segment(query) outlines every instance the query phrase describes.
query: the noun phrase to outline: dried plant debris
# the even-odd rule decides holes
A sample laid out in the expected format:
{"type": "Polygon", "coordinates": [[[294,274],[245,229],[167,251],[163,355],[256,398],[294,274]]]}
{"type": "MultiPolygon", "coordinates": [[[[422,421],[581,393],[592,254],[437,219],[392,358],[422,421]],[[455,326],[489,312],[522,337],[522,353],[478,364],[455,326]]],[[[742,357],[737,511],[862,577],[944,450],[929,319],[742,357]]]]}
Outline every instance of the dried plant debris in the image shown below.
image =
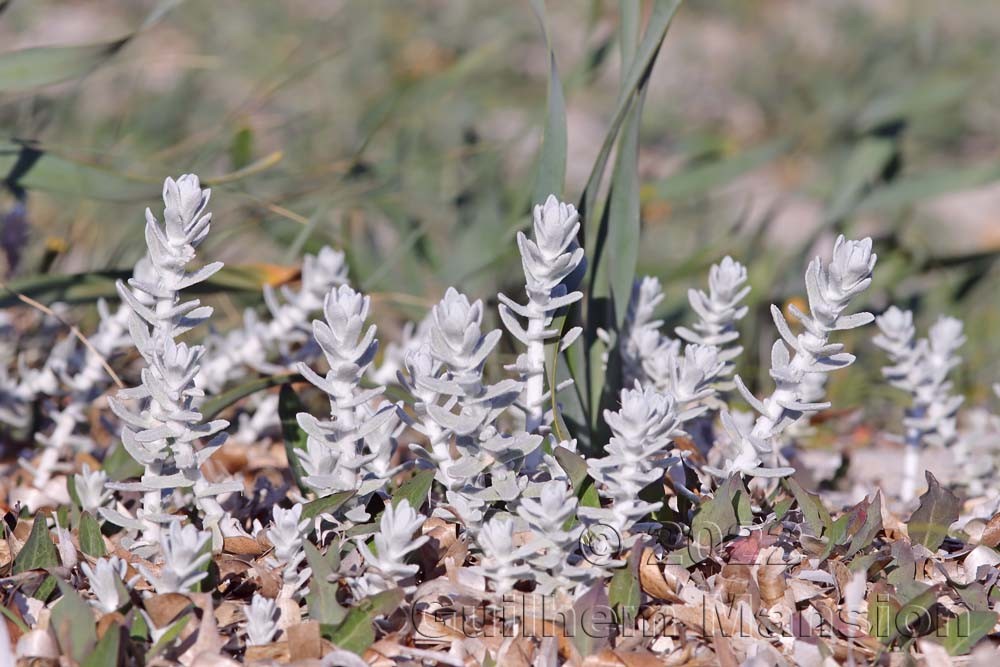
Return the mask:
{"type": "Polygon", "coordinates": [[[879,317],[875,343],[891,357],[886,379],[913,399],[902,426],[907,455],[902,488],[856,494],[814,488],[808,471],[809,417],[827,412],[825,380],[853,363],[840,332],[866,326],[876,318],[860,309],[877,263],[871,240],[837,239],[831,254],[808,263],[803,309],[771,308],[777,336],[769,359],[774,388],[761,397],[735,372],[748,269],[729,256],[710,270],[708,290],[689,293],[697,321],[669,337],[655,311],[663,296],[655,279],[637,280],[620,327],[587,337],[586,255],[577,240],[582,221],[577,209],[552,197],[534,208],[530,234],[518,234],[525,298],[497,297],[513,363],[495,365],[504,335],[484,302],[449,287],[421,324],[404,327],[406,340],[383,347],[369,297],[352,286],[342,252],[327,248],[304,261],[301,288],[265,293],[266,316],[251,310],[237,332],[206,330],[213,309],[187,293],[222,267],[196,252],[210,231],[209,193],[192,174],[164,183],[162,220],[146,212],[147,254],[118,288],[122,306],[99,305],[100,321],[88,348],[58,336],[41,366],[9,356],[0,370],[0,404],[5,433],[37,442],[7,467],[0,555],[4,643],[26,664],[577,665],[679,665],[994,664],[1000,519],[987,456],[969,446],[996,424],[978,423],[975,435],[965,431],[948,373],[960,364],[961,322],[943,318],[920,340],[908,312],[891,308],[879,317]],[[580,358],[582,338],[608,344],[597,365],[620,382],[598,412],[579,414],[585,389],[559,362],[580,358]],[[927,472],[924,495],[909,501],[919,484],[911,477],[924,447],[949,448],[961,473],[942,481],[927,472]],[[96,411],[107,431],[101,438],[87,426],[96,411]],[[125,385],[112,394],[108,359],[125,385]]]}

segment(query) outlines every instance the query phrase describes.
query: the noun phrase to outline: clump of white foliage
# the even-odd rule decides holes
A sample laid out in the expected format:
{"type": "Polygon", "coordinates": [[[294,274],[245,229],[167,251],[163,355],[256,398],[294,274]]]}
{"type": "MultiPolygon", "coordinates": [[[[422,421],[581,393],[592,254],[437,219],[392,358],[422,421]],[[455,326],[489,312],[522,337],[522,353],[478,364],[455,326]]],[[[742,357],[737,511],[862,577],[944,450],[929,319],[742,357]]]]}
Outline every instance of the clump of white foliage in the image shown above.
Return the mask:
{"type": "Polygon", "coordinates": [[[655,319],[655,309],[663,299],[662,289],[657,278],[646,277],[635,284],[627,312],[619,347],[623,377],[627,384],[637,381],[644,385],[648,384],[673,398],[677,406],[679,423],[683,425],[722,405],[717,396],[719,391],[732,387],[728,379],[733,373],[735,360],[742,352],[742,347],[736,344],[739,338],[738,322],[746,316],[749,308],[742,303],[750,289],[746,284],[747,269],[727,255],[721,263],[712,265],[709,272],[709,291],[689,289],[688,301],[699,319],[689,328],[681,326],[676,329],[679,339],[661,333],[662,320],[655,319]]]}
{"type": "Polygon", "coordinates": [[[90,585],[90,590],[94,597],[90,601],[91,605],[105,614],[116,612],[128,601],[128,591],[137,579],[126,580],[128,565],[125,561],[115,556],[107,558],[97,558],[93,566],[86,562],[81,562],[80,567],[90,585]]]}
{"type": "Polygon", "coordinates": [[[134,518],[105,507],[101,512],[107,519],[127,529],[141,531],[143,544],[153,547],[159,539],[160,525],[173,520],[162,503],[165,490],[190,489],[206,523],[221,541],[221,523],[227,515],[217,500],[218,495],[243,490],[240,482],[212,484],[203,477],[200,467],[225,440],[226,420],[205,421],[198,409],[203,393],[195,384],[205,347],[176,340],[183,334],[207,320],[213,310],[196,300],[182,301],[181,291],[204,281],[223,267],[221,262],[210,263],[190,273],[186,268],[195,258],[196,250],[210,231],[211,214],[206,211],[211,191],[202,189],[197,175],[185,175],[176,180],[167,179],[163,187],[164,219],[162,225],[147,208],[145,234],[148,249],[149,271],[138,271],[130,281],[116,285],[123,301],[130,309],[129,332],[144,362],[140,386],[120,391],[109,404],[124,423],[121,438],[126,451],[145,468],[141,480],[133,483],[109,483],[109,489],[143,492],[142,503],[134,518]],[[201,449],[196,448],[197,441],[210,439],[201,449]]]}
{"type": "Polygon", "coordinates": [[[597,484],[599,493],[610,501],[609,507],[599,508],[582,508],[581,512],[587,517],[612,528],[618,536],[624,538],[624,547],[633,542],[641,519],[661,507],[663,503],[648,503],[638,496],[645,487],[662,478],[666,468],[677,460],[670,456],[670,441],[679,432],[674,400],[650,387],[643,388],[638,385],[634,388],[621,391],[621,407],[617,412],[605,411],[604,417],[613,435],[605,448],[606,456],[588,460],[589,472],[597,484]]]}
{"type": "Polygon", "coordinates": [[[532,569],[526,561],[532,548],[527,545],[516,546],[514,537],[515,523],[511,517],[494,517],[482,525],[475,537],[482,554],[479,564],[472,569],[483,576],[491,585],[493,592],[501,596],[510,592],[518,582],[533,578],[532,569]]]}
{"type": "Polygon", "coordinates": [[[931,328],[927,338],[917,339],[912,312],[902,310],[893,306],[875,320],[880,332],[872,341],[887,353],[893,365],[883,368],[883,373],[893,386],[909,393],[912,400],[904,418],[906,449],[900,494],[904,501],[912,500],[916,491],[920,450],[927,440],[936,438],[941,446],[950,446],[960,468],[967,469],[969,465],[968,451],[958,434],[956,414],[964,399],[952,393],[953,386],[949,379],[950,371],[962,362],[955,352],[965,341],[962,323],[953,317],[940,317],[931,328]]]}
{"type": "Polygon", "coordinates": [[[412,578],[419,568],[415,564],[407,563],[407,557],[428,541],[429,537],[416,535],[425,520],[410,504],[407,499],[403,499],[395,506],[388,504],[379,522],[379,528],[374,537],[374,549],[370,549],[362,540],[357,543],[365,561],[365,573],[354,580],[352,587],[357,597],[365,597],[395,588],[401,588],[410,593],[416,588],[412,578]]]}
{"type": "MultiPolygon", "coordinates": [[[[125,530],[111,540],[134,552],[144,582],[134,592],[128,564],[118,556],[80,559],[88,604],[109,615],[138,600],[171,594],[192,595],[206,581],[213,552],[250,554],[257,588],[240,594],[239,651],[270,645],[303,617],[314,620],[344,612],[340,604],[396,595],[416,610],[429,568],[440,567],[457,591],[486,599],[525,594],[574,601],[614,576],[633,554],[665,553],[653,536],[664,513],[694,512],[721,479],[790,476],[796,425],[830,405],[824,400],[826,375],[855,362],[834,335],[870,323],[874,316],[850,309],[870,285],[876,260],[871,240],[837,239],[830,257],[812,259],[804,276],[809,311],[770,309],[779,337],[770,350],[771,393],[759,399],[735,372],[748,287],[748,269],[730,256],[710,268],[707,289],[687,292],[696,321],[667,336],[657,312],[665,297],[657,278],[637,280],[615,345],[605,362],[620,361],[623,380],[616,405],[600,414],[610,434],[606,442],[572,439],[556,419],[570,382],[549,386],[546,351],[571,352],[580,328],[561,329],[562,315],[584,306],[579,285],[586,266],[577,209],[551,196],[532,210],[530,233],[517,234],[526,295],[521,302],[500,293],[495,314],[484,302],[448,286],[420,324],[402,324],[403,336],[382,359],[371,298],[349,285],[344,254],[329,248],[305,259],[300,287],[264,288],[265,318],[248,308],[241,327],[222,335],[197,331],[213,310],[184,294],[222,268],[218,261],[191,270],[210,228],[209,193],[192,174],[165,182],[163,223],[146,211],[146,253],[128,282],[117,284],[123,305],[114,311],[102,302],[92,350],[63,342],[45,362],[0,348],[0,420],[23,426],[27,404],[43,396],[47,433],[33,435],[45,449],[32,466],[36,482],[47,488],[61,470],[70,478],[75,516],[100,517],[125,530]],[[229,422],[203,416],[205,391],[218,395],[251,371],[268,376],[295,370],[305,377],[277,378],[303,392],[303,409],[281,426],[304,440],[268,449],[254,442],[277,419],[277,392],[255,396],[242,405],[240,452],[295,466],[295,476],[214,483],[201,470],[226,437],[229,422]],[[120,426],[120,446],[143,468],[139,480],[119,481],[92,461],[70,468],[70,450],[98,453],[84,428],[88,408],[111,385],[105,362],[131,344],[139,353],[134,385],[118,392],[109,405],[120,426]],[[728,408],[734,386],[755,414],[728,408]],[[595,542],[614,538],[600,562],[593,560],[595,542]],[[426,558],[441,542],[450,545],[440,563],[426,558]],[[21,377],[10,376],[16,356],[21,377]]],[[[877,343],[892,360],[883,372],[893,385],[909,393],[903,499],[914,494],[919,451],[928,441],[952,448],[971,485],[982,482],[957,425],[960,403],[949,377],[964,339],[960,321],[941,317],[925,339],[917,339],[912,314],[892,307],[879,317],[877,343]]],[[[57,525],[60,554],[77,563],[67,531],[57,525]]],[[[155,627],[143,608],[153,641],[168,637],[169,627],[155,627]]],[[[431,662],[441,656],[410,648],[413,658],[431,662]]],[[[396,622],[386,613],[375,621],[384,630],[396,622]]]]}
{"type": "Polygon", "coordinates": [[[351,521],[363,521],[368,518],[362,500],[385,485],[387,480],[369,465],[378,458],[379,450],[370,445],[370,435],[396,417],[396,407],[388,402],[372,408],[371,402],[382,393],[384,387],[362,388],[361,381],[377,350],[376,329],[375,325],[365,328],[371,300],[347,285],[341,285],[327,293],[323,310],[326,319],[313,321],[313,334],[326,359],[329,369],[323,377],[304,364],[299,365],[300,372],[314,385],[326,393],[330,403],[330,420],[320,420],[306,412],[297,414],[298,423],[308,435],[307,449],[300,454],[301,463],[307,474],[303,481],[321,496],[347,491],[356,491],[357,495],[343,515],[351,521]]]}
{"type": "Polygon", "coordinates": [[[160,536],[160,553],[163,561],[158,573],[140,564],[140,569],[145,577],[159,594],[189,592],[199,582],[208,576],[207,566],[211,556],[210,547],[211,535],[208,531],[200,531],[193,525],[182,525],[180,521],[175,520],[160,536]]]}
{"type": "Polygon", "coordinates": [[[310,520],[302,518],[303,505],[297,503],[290,510],[275,506],[272,510],[272,525],[266,532],[266,537],[274,547],[269,563],[282,571],[282,585],[279,596],[283,598],[291,598],[300,594],[311,575],[310,567],[301,568],[306,558],[304,547],[309,530],[310,520]]]}
{"type": "Polygon", "coordinates": [[[843,350],[843,345],[829,340],[834,332],[856,328],[871,322],[875,317],[869,313],[844,314],[852,299],[869,287],[876,259],[870,238],[855,242],[841,236],[836,239],[831,260],[827,263],[818,257],[810,262],[805,278],[809,307],[808,315],[792,305],[789,309],[804,331],[794,334],[779,307],[772,305],[771,314],[780,336],[772,347],[770,375],[775,382],[775,391],[763,401],[753,395],[739,376],[735,377],[737,389],[758,414],[752,429],[747,430],[724,411],[721,419],[731,439],[730,451],[726,452],[721,468],[709,466],[708,471],[721,477],[736,474],[782,477],[795,471],[780,464],[780,436],[792,424],[806,415],[828,408],[830,403],[804,399],[809,374],[826,373],[849,366],[856,358],[843,350]]]}
{"type": "Polygon", "coordinates": [[[246,621],[245,630],[247,634],[247,645],[258,646],[269,644],[279,632],[278,619],[279,613],[274,600],[265,597],[255,592],[250,604],[246,609],[246,621]]]}
{"type": "Polygon", "coordinates": [[[692,289],[688,292],[688,302],[699,318],[692,328],[678,327],[677,334],[690,343],[718,349],[717,358],[724,365],[717,377],[731,376],[734,367],[732,362],[742,353],[742,347],[736,344],[739,338],[738,323],[748,312],[748,306],[741,304],[751,290],[747,284],[747,268],[727,255],[719,264],[712,265],[709,272],[709,292],[692,289]]]}
{"type": "MultiPolygon", "coordinates": [[[[500,302],[499,313],[510,334],[526,346],[526,352],[511,369],[518,371],[524,384],[523,406],[526,412],[525,430],[532,432],[538,430],[544,423],[546,393],[545,389],[544,366],[545,345],[547,341],[559,338],[560,332],[550,329],[555,314],[580,300],[583,295],[578,291],[569,291],[567,281],[584,267],[584,252],[575,239],[580,226],[578,213],[572,205],[561,203],[553,196],[549,196],[544,204],[533,208],[533,238],[529,238],[522,232],[518,232],[517,240],[526,281],[527,302],[521,305],[503,294],[498,295],[500,302]],[[524,318],[526,325],[522,325],[514,315],[524,318]]],[[[574,341],[581,329],[575,328],[563,336],[561,344],[563,349],[574,341]]]]}
{"type": "Polygon", "coordinates": [[[308,345],[310,319],[322,309],[327,295],[331,289],[348,284],[348,272],[344,254],[330,247],[323,247],[317,255],[306,255],[303,260],[300,289],[282,285],[278,293],[270,284],[263,287],[264,302],[270,315],[270,321],[262,321],[253,309],[244,310],[243,326],[233,330],[222,336],[210,338],[208,360],[203,366],[199,378],[212,392],[217,392],[234,379],[245,375],[249,368],[272,373],[280,372],[289,368],[292,355],[291,348],[293,344],[308,345]]]}

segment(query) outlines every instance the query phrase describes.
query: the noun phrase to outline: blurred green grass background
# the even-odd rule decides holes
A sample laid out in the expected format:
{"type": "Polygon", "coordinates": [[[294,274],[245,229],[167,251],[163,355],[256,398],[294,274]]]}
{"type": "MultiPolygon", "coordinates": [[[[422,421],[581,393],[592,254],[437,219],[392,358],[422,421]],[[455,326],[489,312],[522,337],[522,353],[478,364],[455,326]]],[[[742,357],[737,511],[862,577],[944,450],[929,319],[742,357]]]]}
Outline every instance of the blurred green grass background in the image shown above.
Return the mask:
{"type": "MultiPolygon", "coordinates": [[[[195,2],[14,0],[0,5],[0,170],[7,180],[0,211],[12,211],[17,197],[25,199],[29,236],[23,259],[7,274],[12,286],[39,276],[129,269],[142,251],[142,208],[155,205],[163,177],[193,171],[213,184],[214,229],[203,254],[233,264],[297,264],[302,254],[329,243],[347,250],[355,284],[373,294],[385,337],[402,318],[419,317],[449,284],[491,302],[498,289],[517,294],[519,266],[512,234],[528,222],[546,113],[548,51],[528,1],[226,0],[195,2]],[[31,47],[112,44],[59,57],[31,47]]],[[[997,252],[1000,248],[1000,77],[1000,4],[969,0],[941,3],[928,0],[703,0],[682,5],[659,54],[648,85],[639,136],[638,180],[642,225],[637,271],[659,276],[667,286],[666,318],[671,325],[683,320],[686,288],[704,284],[708,265],[728,253],[751,266],[753,310],[743,330],[749,353],[743,371],[762,379],[756,360],[767,356],[774,333],[766,308],[801,294],[804,263],[838,233],[875,236],[881,258],[870,306],[879,311],[892,302],[915,308],[923,328],[940,312],[962,317],[970,334],[959,386],[979,400],[1000,376],[997,252]]],[[[566,200],[579,199],[616,107],[620,65],[617,1],[548,2],[548,29],[566,98],[566,200]]],[[[855,404],[896,399],[876,378],[882,360],[861,331],[847,342],[867,362],[833,378],[833,400],[855,404]]],[[[259,302],[259,292],[249,289],[217,297],[220,329],[237,323],[241,306],[259,302]]]]}

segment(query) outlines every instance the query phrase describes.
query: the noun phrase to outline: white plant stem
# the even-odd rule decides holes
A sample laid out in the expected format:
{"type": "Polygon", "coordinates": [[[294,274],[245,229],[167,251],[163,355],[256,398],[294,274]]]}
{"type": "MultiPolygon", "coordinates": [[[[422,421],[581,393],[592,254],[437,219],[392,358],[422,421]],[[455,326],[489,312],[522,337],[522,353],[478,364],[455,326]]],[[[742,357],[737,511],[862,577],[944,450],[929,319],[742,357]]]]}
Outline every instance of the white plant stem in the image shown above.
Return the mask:
{"type": "Polygon", "coordinates": [[[900,492],[900,496],[903,502],[910,502],[915,496],[919,471],[921,436],[919,429],[909,428],[907,432],[900,492]]]}
{"type": "Polygon", "coordinates": [[[539,310],[535,303],[528,304],[529,318],[527,329],[529,343],[526,350],[527,372],[525,382],[525,406],[527,411],[525,430],[530,433],[535,433],[542,426],[545,409],[543,403],[545,391],[544,344],[543,335],[545,327],[545,312],[539,310]]]}

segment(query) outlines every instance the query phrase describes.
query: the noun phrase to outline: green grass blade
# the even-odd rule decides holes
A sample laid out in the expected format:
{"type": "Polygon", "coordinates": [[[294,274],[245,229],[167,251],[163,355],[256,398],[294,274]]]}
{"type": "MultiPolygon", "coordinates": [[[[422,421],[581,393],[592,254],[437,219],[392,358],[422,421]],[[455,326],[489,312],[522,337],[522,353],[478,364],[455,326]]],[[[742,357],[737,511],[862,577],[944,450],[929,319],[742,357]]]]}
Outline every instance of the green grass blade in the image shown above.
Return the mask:
{"type": "MultiPolygon", "coordinates": [[[[630,106],[631,97],[638,89],[650,70],[674,15],[681,4],[681,0],[656,0],[645,33],[626,76],[610,126],[596,159],[580,201],[581,216],[585,219],[593,210],[611,151],[630,106]]],[[[592,247],[596,232],[590,233],[591,225],[587,227],[588,250],[592,247]]]]}
{"type": "Polygon", "coordinates": [[[535,185],[533,203],[541,203],[551,193],[561,198],[564,186],[567,156],[567,132],[564,94],[553,49],[549,39],[544,0],[531,0],[531,6],[537,18],[549,54],[549,69],[546,117],[535,185]]]}
{"type": "Polygon", "coordinates": [[[42,46],[7,52],[0,55],[0,93],[16,93],[77,78],[86,75],[110,59],[138,34],[156,23],[170,8],[178,3],[174,0],[168,0],[157,5],[137,30],[123,37],[95,44],[64,46],[42,46]]]}

